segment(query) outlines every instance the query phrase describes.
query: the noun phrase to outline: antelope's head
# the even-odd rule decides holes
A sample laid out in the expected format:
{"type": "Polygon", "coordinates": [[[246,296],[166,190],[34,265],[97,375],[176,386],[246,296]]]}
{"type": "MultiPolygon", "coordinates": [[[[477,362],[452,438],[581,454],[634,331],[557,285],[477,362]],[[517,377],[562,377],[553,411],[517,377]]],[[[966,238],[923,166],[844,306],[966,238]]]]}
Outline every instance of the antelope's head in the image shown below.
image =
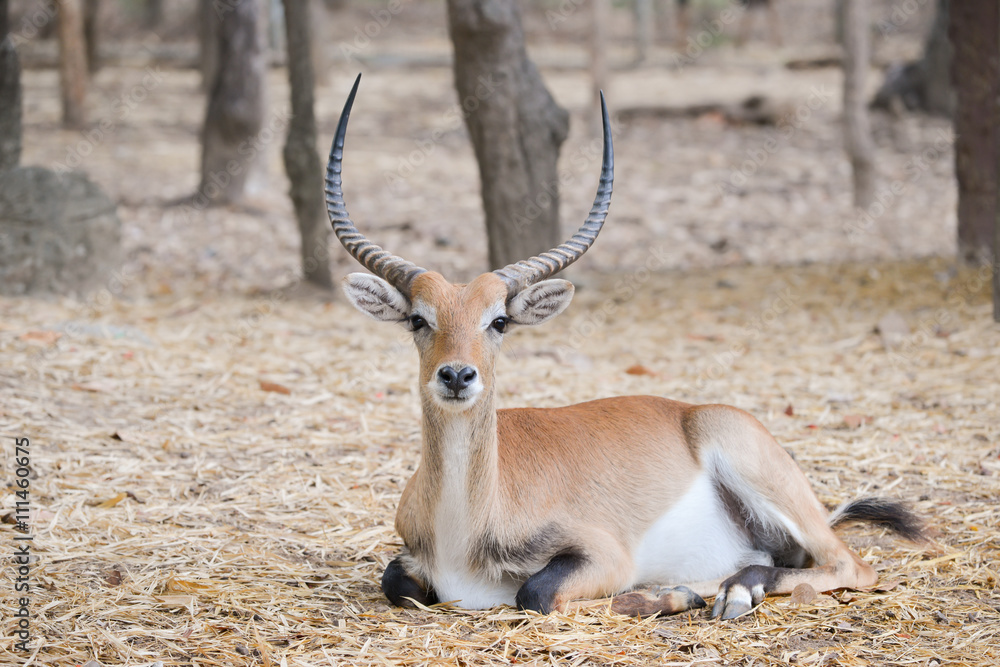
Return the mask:
{"type": "Polygon", "coordinates": [[[569,305],[575,289],[569,281],[549,278],[581,257],[593,244],[607,216],[613,183],[613,153],[608,112],[602,95],[604,142],[602,171],[596,198],[586,222],[569,240],[547,252],[479,276],[467,284],[451,284],[441,274],[421,268],[378,247],[359,232],[348,215],[342,193],[342,157],[347,124],[360,79],[359,74],[342,113],[329,158],[325,188],[327,207],[335,234],[343,245],[370,273],[353,273],[344,278],[344,289],[353,306],[377,320],[402,323],[412,331],[420,359],[420,389],[424,404],[457,413],[475,406],[478,397],[493,390],[494,366],[503,338],[511,325],[533,325],[545,322],[562,312],[569,305]]]}

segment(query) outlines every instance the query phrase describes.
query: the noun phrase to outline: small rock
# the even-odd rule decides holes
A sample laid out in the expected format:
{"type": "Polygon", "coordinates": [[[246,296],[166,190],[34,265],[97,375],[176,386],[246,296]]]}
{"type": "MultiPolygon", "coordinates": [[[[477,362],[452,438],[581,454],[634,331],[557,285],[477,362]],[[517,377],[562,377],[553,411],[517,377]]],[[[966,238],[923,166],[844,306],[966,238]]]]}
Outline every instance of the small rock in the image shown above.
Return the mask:
{"type": "Polygon", "coordinates": [[[869,424],[873,421],[873,417],[861,415],[850,414],[844,416],[844,423],[848,428],[855,429],[865,424],[869,424]]]}
{"type": "Polygon", "coordinates": [[[795,604],[806,604],[812,601],[816,597],[817,593],[815,589],[808,583],[801,583],[794,588],[791,594],[791,601],[795,604]]]}
{"type": "Polygon", "coordinates": [[[910,329],[904,318],[897,311],[890,311],[881,317],[876,327],[877,331],[881,337],[883,344],[886,348],[891,348],[901,343],[910,333],[910,329]]]}

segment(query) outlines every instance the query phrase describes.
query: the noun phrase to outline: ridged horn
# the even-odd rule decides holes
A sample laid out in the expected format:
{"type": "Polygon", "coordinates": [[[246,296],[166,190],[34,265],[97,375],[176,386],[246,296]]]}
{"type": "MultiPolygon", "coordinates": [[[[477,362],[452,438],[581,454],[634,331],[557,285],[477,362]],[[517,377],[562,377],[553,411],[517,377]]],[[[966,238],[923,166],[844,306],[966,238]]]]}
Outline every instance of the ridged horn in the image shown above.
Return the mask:
{"type": "Polygon", "coordinates": [[[602,91],[600,95],[602,112],[603,130],[603,153],[601,177],[595,199],[589,215],[582,227],[567,241],[547,252],[509,265],[494,272],[508,284],[508,298],[512,298],[527,286],[545,279],[564,269],[577,260],[591,247],[601,230],[607,216],[611,200],[614,172],[613,146],[608,111],[602,91]]]}
{"type": "Polygon", "coordinates": [[[359,74],[342,111],[328,161],[325,190],[328,213],[336,236],[353,257],[374,274],[384,279],[409,297],[413,278],[427,270],[388,252],[372,242],[359,232],[349,216],[344,202],[342,188],[342,162],[344,143],[349,117],[361,78],[359,74]]]}

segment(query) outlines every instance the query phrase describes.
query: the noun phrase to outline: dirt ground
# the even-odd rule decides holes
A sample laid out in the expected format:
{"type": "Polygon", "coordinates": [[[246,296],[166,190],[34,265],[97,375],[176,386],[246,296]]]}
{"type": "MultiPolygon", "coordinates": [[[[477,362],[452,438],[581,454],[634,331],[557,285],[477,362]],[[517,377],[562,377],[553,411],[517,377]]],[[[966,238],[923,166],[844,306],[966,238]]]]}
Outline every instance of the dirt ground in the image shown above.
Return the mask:
{"type": "MultiPolygon", "coordinates": [[[[60,130],[56,75],[45,68],[25,71],[25,164],[78,164],[119,203],[126,259],[100,295],[46,299],[0,298],[0,417],[6,480],[14,480],[14,437],[31,440],[32,664],[181,665],[665,664],[1000,665],[1000,328],[991,322],[987,273],[953,266],[955,194],[948,122],[916,116],[874,118],[882,202],[866,216],[852,210],[839,129],[839,70],[787,70],[784,60],[814,53],[830,27],[810,19],[808,2],[792,10],[783,50],[722,44],[679,68],[662,42],[649,64],[631,68],[628,42],[616,40],[607,100],[615,114],[616,182],[611,217],[592,251],[570,273],[579,290],[571,309],[550,324],[511,333],[498,373],[501,406],[555,406],[612,395],[655,394],[692,402],[733,404],[754,413],[793,454],[827,505],[870,494],[906,499],[929,526],[930,544],[909,545],[872,528],[845,528],[847,542],[881,572],[880,588],[800,599],[771,598],[752,616],[720,624],[701,612],[636,621],[598,610],[541,617],[508,609],[404,611],[387,605],[377,581],[401,543],[391,527],[402,486],[419,462],[419,423],[414,350],[403,330],[369,321],[337,298],[288,298],[297,277],[297,239],[280,158],[288,95],[280,68],[270,74],[269,134],[257,138],[266,165],[245,205],[203,211],[173,203],[198,187],[198,132],[204,107],[195,72],[154,63],[107,67],[97,75],[91,97],[93,119],[110,121],[100,135],[60,130]],[[667,119],[648,110],[740,102],[752,95],[766,96],[778,125],[737,124],[717,112],[667,119]]],[[[392,20],[352,63],[337,57],[370,10],[355,7],[351,20],[322,25],[324,69],[317,94],[321,141],[328,142],[356,71],[365,72],[347,143],[345,190],[351,215],[374,240],[459,282],[483,270],[486,256],[474,158],[455,108],[442,10],[425,2],[392,20]]],[[[582,50],[568,33],[548,40],[545,11],[526,16],[535,56],[554,95],[572,114],[561,215],[568,234],[584,218],[596,186],[600,152],[587,125],[595,114],[582,50]]],[[[915,51],[922,14],[879,44],[884,56],[915,51]]],[[[15,621],[4,606],[0,663],[24,661],[12,638],[15,621]]],[[[14,486],[0,501],[4,542],[13,545],[14,486]]],[[[334,247],[337,278],[357,267],[334,247]]],[[[13,592],[12,567],[0,577],[5,601],[13,592]]],[[[614,29],[628,32],[620,11],[614,29]]]]}

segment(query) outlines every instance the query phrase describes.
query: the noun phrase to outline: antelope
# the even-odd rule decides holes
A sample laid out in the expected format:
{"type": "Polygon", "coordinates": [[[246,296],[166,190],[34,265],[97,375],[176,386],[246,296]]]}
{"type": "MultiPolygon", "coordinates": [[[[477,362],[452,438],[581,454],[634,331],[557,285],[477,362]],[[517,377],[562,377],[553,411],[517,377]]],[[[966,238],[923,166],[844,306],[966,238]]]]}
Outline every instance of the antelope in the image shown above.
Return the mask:
{"type": "Polygon", "coordinates": [[[751,414],[725,405],[695,405],[652,396],[608,398],[559,408],[496,409],[495,367],[504,337],[516,326],[538,325],[555,317],[568,306],[575,290],[571,282],[550,277],[580,258],[592,246],[608,214],[613,182],[613,152],[607,107],[601,95],[604,146],[600,182],[590,215],[576,234],[553,250],[457,284],[378,247],[359,232],[347,213],[342,190],[342,160],[347,124],[360,81],[359,75],[341,113],[328,164],[325,193],[331,222],[338,240],[370,273],[351,273],[342,281],[350,303],[375,320],[400,323],[411,331],[419,356],[419,393],[422,409],[421,463],[402,493],[394,526],[406,547],[385,569],[380,586],[390,602],[401,607],[449,602],[473,610],[508,604],[542,613],[607,603],[612,611],[633,615],[667,614],[705,606],[704,597],[716,596],[711,616],[729,619],[747,613],[767,595],[788,593],[801,583],[820,591],[873,586],[877,572],[833,533],[833,527],[856,520],[880,523],[913,540],[922,537],[918,521],[901,503],[871,498],[856,500],[829,514],[792,458],[751,414]]]}

